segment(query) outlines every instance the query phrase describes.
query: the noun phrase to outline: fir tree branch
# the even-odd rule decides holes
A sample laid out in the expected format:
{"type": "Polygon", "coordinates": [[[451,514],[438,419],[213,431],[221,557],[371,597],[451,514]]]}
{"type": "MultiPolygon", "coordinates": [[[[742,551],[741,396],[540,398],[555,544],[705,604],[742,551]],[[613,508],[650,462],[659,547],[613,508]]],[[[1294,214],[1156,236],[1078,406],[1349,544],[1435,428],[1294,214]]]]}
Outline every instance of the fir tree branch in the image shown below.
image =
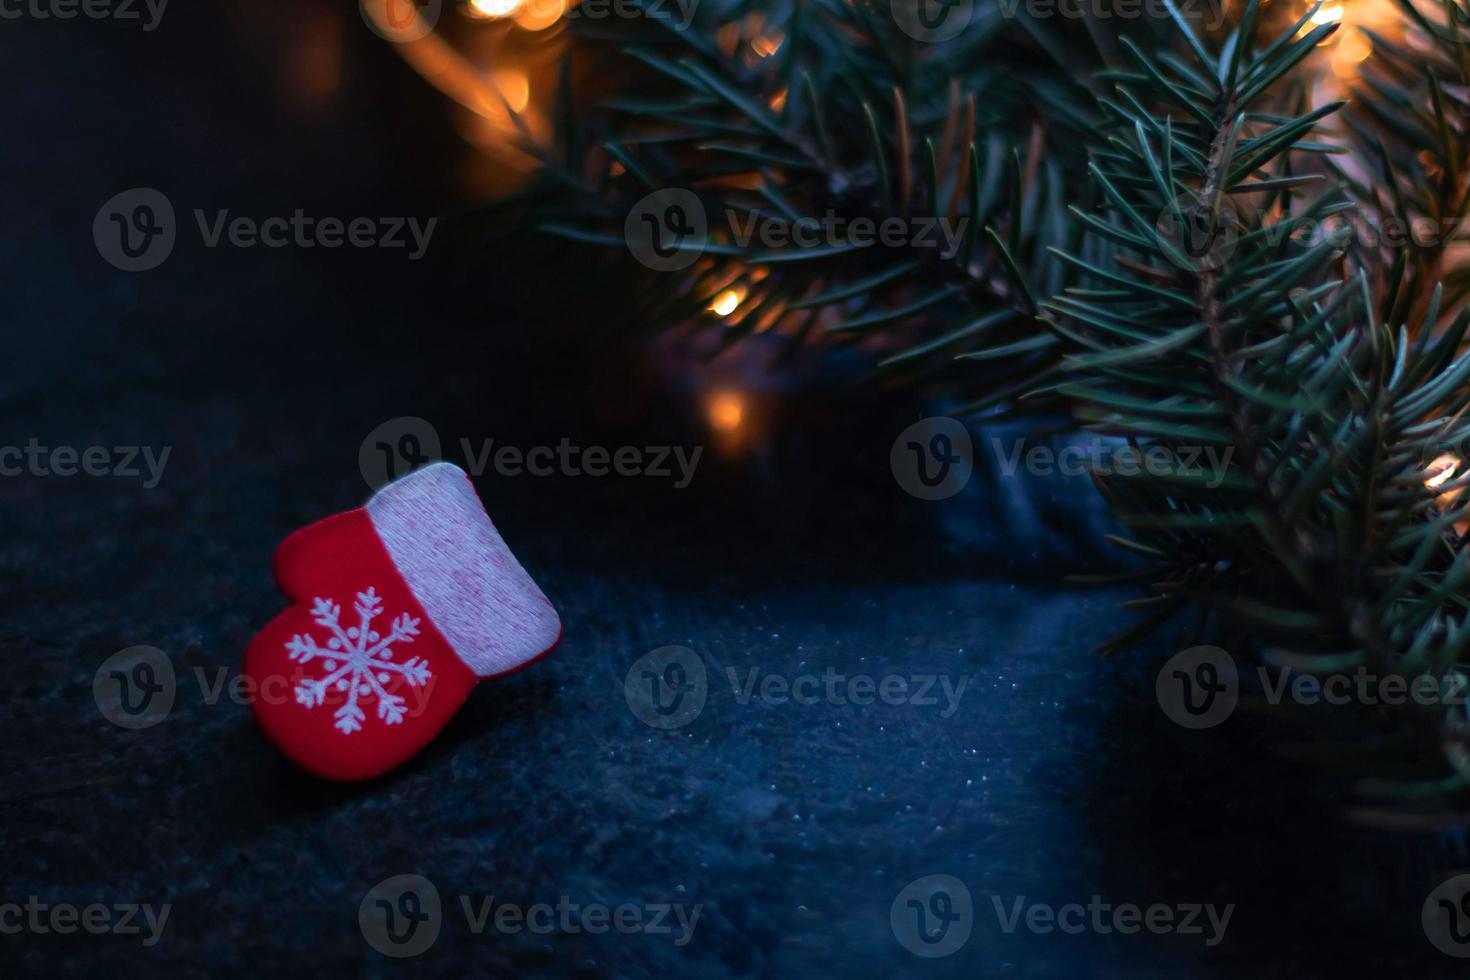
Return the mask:
{"type": "Polygon", "coordinates": [[[1066,220],[1066,189],[1081,171],[1090,100],[1079,67],[1102,64],[1085,29],[1075,41],[982,1],[967,32],[946,45],[925,44],[903,34],[884,0],[815,0],[811,4],[708,5],[695,29],[671,31],[660,25],[583,51],[598,74],[619,73],[618,96],[574,114],[587,155],[560,163],[563,176],[576,175],[584,192],[532,196],[531,220],[551,234],[617,245],[627,211],[656,186],[695,190],[712,227],[708,249],[672,290],[665,280],[635,298],[657,314],[642,317],[655,330],[694,318],[717,327],[730,343],[757,329],[829,343],[862,343],[890,371],[926,376],[946,368],[966,342],[982,339],[1000,355],[966,370],[983,373],[985,389],[1008,391],[1003,379],[1035,376],[1055,359],[1051,348],[1030,344],[1037,297],[1060,289],[1069,273],[1051,250],[1076,248],[1081,235],[1066,220]],[[849,250],[744,247],[730,239],[726,214],[767,226],[864,221],[875,227],[902,220],[914,240],[849,250]],[[716,294],[734,288],[746,295],[737,312],[723,317],[703,309],[716,294]],[[962,246],[953,255],[936,248],[928,222],[948,222],[962,246]],[[1066,81],[1044,61],[1063,56],[1077,81],[1066,81]],[[628,83],[628,65],[640,66],[648,81],[628,83]]]}
{"type": "MultiPolygon", "coordinates": [[[[1429,463],[1468,436],[1470,358],[1459,350],[1470,314],[1462,314],[1447,331],[1435,330],[1441,295],[1430,296],[1416,338],[1374,320],[1375,298],[1363,274],[1344,279],[1347,242],[1321,231],[1320,218],[1339,210],[1335,191],[1300,204],[1292,198],[1292,155],[1317,149],[1308,139],[1328,108],[1279,117],[1254,109],[1324,35],[1290,33],[1256,50],[1253,3],[1217,58],[1196,41],[1183,71],[1134,47],[1139,73],[1119,75],[1114,96],[1104,98],[1114,129],[1092,170],[1105,202],[1085,223],[1119,248],[1111,270],[1073,257],[1085,280],[1048,303],[1051,329],[1064,345],[1064,393],[1089,430],[1121,436],[1170,462],[1163,472],[1097,476],[1098,484],[1134,537],[1128,547],[1155,563],[1154,614],[1112,644],[1130,643],[1192,605],[1210,610],[1220,639],[1256,663],[1319,673],[1361,667],[1376,678],[1447,685],[1456,674],[1470,635],[1461,589],[1470,575],[1470,562],[1453,527],[1470,515],[1439,486],[1427,486],[1429,463]],[[1229,452],[1230,465],[1212,473],[1190,473],[1182,461],[1211,446],[1229,452]],[[1161,82],[1147,108],[1128,88],[1139,77],[1161,82]],[[1265,196],[1259,208],[1240,208],[1233,199],[1248,189],[1265,196]]],[[[1368,789],[1463,811],[1469,774],[1464,705],[1357,704],[1332,758],[1355,761],[1368,789]]]]}

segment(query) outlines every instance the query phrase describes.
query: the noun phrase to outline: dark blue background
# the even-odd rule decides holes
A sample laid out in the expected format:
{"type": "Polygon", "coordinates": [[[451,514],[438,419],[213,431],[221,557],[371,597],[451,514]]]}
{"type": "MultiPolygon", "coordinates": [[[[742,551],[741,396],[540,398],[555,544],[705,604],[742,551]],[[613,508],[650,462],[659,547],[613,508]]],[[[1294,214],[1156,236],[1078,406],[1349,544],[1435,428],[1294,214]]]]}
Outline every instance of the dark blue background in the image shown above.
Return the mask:
{"type": "Polygon", "coordinates": [[[165,266],[140,276],[114,271],[94,251],[90,223],[103,200],[133,185],[163,189],[186,222],[193,207],[243,214],[434,215],[459,203],[441,162],[452,139],[436,98],[343,8],[344,85],[326,112],[289,111],[278,45],[309,5],[263,11],[174,0],[156,32],[110,23],[0,21],[0,46],[10,83],[0,105],[1,443],[172,446],[164,481],[152,491],[124,478],[10,478],[0,482],[0,901],[174,903],[165,938],[148,950],[131,937],[0,935],[0,969],[8,975],[448,974],[678,976],[1462,976],[1423,939],[1418,908],[1435,879],[1463,859],[1455,835],[1382,835],[1342,827],[1338,785],[1271,758],[1263,733],[1239,717],[1213,733],[1185,734],[1153,705],[1153,673],[1179,637],[1109,662],[1090,648],[1122,624],[1121,593],[1069,590],[1059,579],[1091,556],[1091,490],[1000,486],[936,508],[902,497],[886,470],[892,435],[932,408],[828,366],[799,365],[766,392],[755,453],[708,457],[688,491],[655,480],[483,478],[479,487],[502,532],[562,612],[567,638],[552,658],[476,693],[441,738],[397,774],[357,787],[326,785],[294,771],[260,737],[246,706],[205,702],[193,672],[234,671],[252,633],[281,607],[268,572],[273,546],[292,529],[365,498],[356,453],[369,429],[400,414],[428,417],[443,437],[610,445],[700,441],[699,376],[637,342],[594,348],[582,339],[616,304],[570,306],[554,287],[533,305],[504,299],[523,275],[513,255],[446,249],[417,265],[392,252],[204,249],[188,228],[165,266]],[[1000,934],[988,896],[1085,903],[1095,893],[1112,902],[1236,904],[1227,941],[1208,951],[1198,937],[1000,934]],[[659,936],[472,936],[457,910],[461,894],[511,902],[702,903],[704,916],[686,948],[659,936]],[[959,709],[738,704],[722,677],[758,666],[763,672],[944,673],[973,678],[959,709]],[[441,939],[421,958],[397,964],[370,950],[357,928],[357,904],[376,881],[405,872],[432,878],[449,908],[441,939]],[[889,902],[909,880],[938,872],[963,879],[979,906],[975,935],[958,955],[930,963],[907,954],[888,929],[889,902]],[[715,680],[705,713],[675,734],[648,730],[625,706],[622,678],[637,656],[668,643],[698,650],[715,680]],[[165,649],[181,675],[178,706],[158,727],[129,733],[103,720],[90,695],[93,672],[110,653],[140,643],[165,649]]]}

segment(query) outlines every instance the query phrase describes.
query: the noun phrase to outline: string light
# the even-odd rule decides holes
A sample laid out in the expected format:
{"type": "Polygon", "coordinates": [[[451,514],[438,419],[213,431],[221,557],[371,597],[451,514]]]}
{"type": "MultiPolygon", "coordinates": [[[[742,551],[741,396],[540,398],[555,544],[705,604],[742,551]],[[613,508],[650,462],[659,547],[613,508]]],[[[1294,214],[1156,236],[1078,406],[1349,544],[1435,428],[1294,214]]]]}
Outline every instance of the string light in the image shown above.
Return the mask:
{"type": "Polygon", "coordinates": [[[784,32],[779,29],[775,29],[771,32],[754,37],[750,43],[755,54],[762,58],[770,57],[778,51],[783,43],[785,38],[784,32]]]}
{"type": "Polygon", "coordinates": [[[744,287],[738,286],[726,289],[719,293],[709,305],[708,310],[722,317],[727,317],[734,313],[746,297],[746,291],[744,287]]]}
{"type": "Polygon", "coordinates": [[[1345,35],[1334,49],[1331,59],[1334,70],[1340,75],[1349,74],[1356,71],[1356,66],[1369,57],[1372,52],[1372,44],[1368,36],[1359,31],[1352,31],[1345,35]]]}
{"type": "Polygon", "coordinates": [[[568,9],[568,0],[527,0],[521,6],[515,17],[516,26],[528,31],[541,31],[558,23],[568,9]]]}
{"type": "Polygon", "coordinates": [[[502,19],[512,16],[522,7],[524,0],[470,0],[465,9],[470,16],[481,19],[502,19]]]}
{"type": "Polygon", "coordinates": [[[491,74],[491,80],[513,112],[523,112],[529,103],[530,93],[529,80],[524,72],[513,68],[499,69],[491,74]]]}
{"type": "Polygon", "coordinates": [[[732,432],[740,428],[744,415],[744,401],[738,394],[731,392],[719,392],[712,396],[708,404],[707,412],[709,423],[714,429],[724,432],[732,432]]]}
{"type": "Polygon", "coordinates": [[[1310,17],[1310,24],[1318,26],[1340,22],[1344,19],[1345,11],[1341,5],[1335,4],[1324,4],[1310,17]]]}
{"type": "Polygon", "coordinates": [[[1427,475],[1423,485],[1428,489],[1434,490],[1442,486],[1454,476],[1460,463],[1459,459],[1452,454],[1447,453],[1441,455],[1429,464],[1425,471],[1427,475]]]}

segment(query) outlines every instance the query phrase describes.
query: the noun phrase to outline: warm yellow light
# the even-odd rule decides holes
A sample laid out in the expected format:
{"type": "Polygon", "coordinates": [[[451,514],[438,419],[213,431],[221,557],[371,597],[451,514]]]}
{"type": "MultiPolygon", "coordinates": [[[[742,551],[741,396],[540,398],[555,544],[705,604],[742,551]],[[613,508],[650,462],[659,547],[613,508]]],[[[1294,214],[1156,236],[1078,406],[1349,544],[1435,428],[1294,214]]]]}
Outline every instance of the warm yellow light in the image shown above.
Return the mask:
{"type": "Polygon", "coordinates": [[[738,21],[725,24],[716,32],[716,42],[720,49],[727,55],[732,54],[739,43],[741,36],[741,25],[738,21]]]}
{"type": "Polygon", "coordinates": [[[710,401],[708,407],[708,416],[711,426],[717,430],[729,432],[738,428],[742,423],[744,407],[743,401],[739,395],[726,392],[715,395],[710,401]]]}
{"type": "Polygon", "coordinates": [[[1439,456],[1426,468],[1426,474],[1433,474],[1427,476],[1424,482],[1425,487],[1432,490],[1441,487],[1454,476],[1460,461],[1455,455],[1446,453],[1439,456]]]}
{"type": "Polygon", "coordinates": [[[707,309],[722,317],[728,316],[736,310],[745,297],[745,290],[740,287],[735,287],[724,290],[715,297],[707,309]]]}
{"type": "Polygon", "coordinates": [[[567,10],[567,0],[527,0],[521,7],[515,18],[516,25],[524,30],[537,31],[550,27],[557,23],[567,10]]]}
{"type": "Polygon", "coordinates": [[[778,29],[770,33],[756,37],[751,42],[751,48],[761,58],[769,57],[779,50],[784,41],[784,33],[778,29]]]}
{"type": "Polygon", "coordinates": [[[1357,65],[1366,59],[1372,52],[1372,44],[1368,37],[1360,32],[1354,31],[1343,36],[1334,49],[1331,58],[1334,71],[1340,75],[1351,75],[1355,73],[1357,65]]]}
{"type": "Polygon", "coordinates": [[[484,19],[495,19],[508,17],[514,15],[523,5],[524,0],[469,0],[466,10],[471,16],[484,19]]]}
{"type": "Polygon", "coordinates": [[[525,109],[529,101],[530,92],[528,79],[524,72],[516,69],[501,69],[492,73],[491,80],[513,112],[520,112],[525,109]]]}
{"type": "Polygon", "coordinates": [[[1333,4],[1324,4],[1310,18],[1311,24],[1320,25],[1342,22],[1346,11],[1342,6],[1333,4]]]}

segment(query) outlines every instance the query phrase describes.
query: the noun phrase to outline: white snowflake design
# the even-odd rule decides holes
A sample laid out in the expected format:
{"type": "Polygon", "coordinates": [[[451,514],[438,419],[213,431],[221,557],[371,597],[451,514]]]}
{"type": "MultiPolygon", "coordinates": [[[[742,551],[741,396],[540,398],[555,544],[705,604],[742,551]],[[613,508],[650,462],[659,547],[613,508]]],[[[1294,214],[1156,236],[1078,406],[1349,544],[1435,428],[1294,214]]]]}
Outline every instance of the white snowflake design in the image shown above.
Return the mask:
{"type": "Polygon", "coordinates": [[[320,659],[326,675],[301,681],[295,691],[297,701],[310,709],[323,704],[330,689],[345,693],[348,700],[335,712],[335,727],[345,735],[361,730],[366,715],[358,699],[376,696],[377,717],[388,725],[401,723],[406,712],[405,698],[389,693],[384,686],[396,672],[413,688],[427,683],[431,675],[427,662],[416,656],[402,663],[392,662],[394,644],[411,643],[418,634],[420,620],[403,613],[392,621],[390,634],[384,637],[371,628],[371,621],[381,613],[383,600],[372,587],[358,593],[354,607],[360,617],[359,624],[345,629],[340,624],[341,606],[327,598],[315,598],[312,610],[314,621],[332,634],[323,649],[311,635],[296,634],[286,645],[291,661],[306,664],[320,659]]]}

